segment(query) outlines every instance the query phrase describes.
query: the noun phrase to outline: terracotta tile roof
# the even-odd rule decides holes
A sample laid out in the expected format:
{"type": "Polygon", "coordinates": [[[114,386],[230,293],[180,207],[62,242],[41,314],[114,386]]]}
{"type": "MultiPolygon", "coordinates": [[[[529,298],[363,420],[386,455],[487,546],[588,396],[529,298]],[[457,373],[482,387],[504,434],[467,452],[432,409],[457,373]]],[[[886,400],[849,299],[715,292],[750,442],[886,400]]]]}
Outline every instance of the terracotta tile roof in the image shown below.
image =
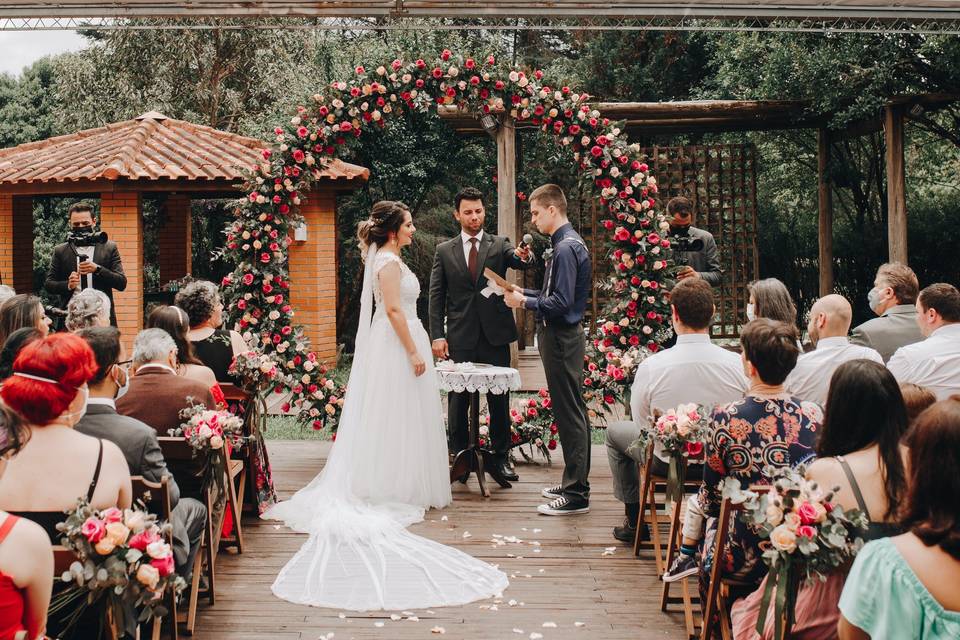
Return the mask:
{"type": "MultiPolygon", "coordinates": [[[[0,150],[0,184],[55,182],[104,179],[111,180],[123,179],[138,180],[180,179],[201,181],[218,179],[241,180],[244,169],[261,160],[261,151],[265,146],[263,141],[184,121],[169,118],[152,110],[134,119],[0,150]]],[[[337,160],[327,163],[323,177],[332,180],[367,179],[370,169],[337,160]]]]}

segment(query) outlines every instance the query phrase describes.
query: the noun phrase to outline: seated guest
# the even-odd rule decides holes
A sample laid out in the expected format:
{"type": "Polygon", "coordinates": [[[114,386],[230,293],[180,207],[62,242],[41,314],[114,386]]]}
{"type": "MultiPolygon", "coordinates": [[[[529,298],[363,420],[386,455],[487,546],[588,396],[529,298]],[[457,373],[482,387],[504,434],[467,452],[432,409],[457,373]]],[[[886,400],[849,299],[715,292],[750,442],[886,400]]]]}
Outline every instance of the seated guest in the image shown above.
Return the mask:
{"type": "MultiPolygon", "coordinates": [[[[872,540],[901,533],[896,512],[907,490],[906,448],[900,443],[908,428],[906,409],[895,379],[880,363],[861,359],[846,362],[835,370],[831,379],[824,420],[817,445],[818,459],[807,469],[807,476],[825,490],[840,487],[833,500],[846,510],[858,509],[868,517],[869,525],[863,539],[872,540]]],[[[845,569],[831,573],[825,582],[815,581],[801,586],[795,608],[795,620],[790,637],[795,640],[827,638],[834,636],[840,614],[837,606],[846,575],[845,569]]],[[[765,584],[761,584],[756,591],[733,606],[732,617],[735,639],[750,640],[758,637],[755,629],[765,584]]],[[[774,615],[770,611],[765,626],[764,639],[774,638],[774,615]]]]}
{"type": "Polygon", "coordinates": [[[30,519],[41,525],[53,541],[59,541],[61,535],[56,529],[56,524],[65,520],[64,510],[75,508],[78,498],[86,498],[95,510],[111,507],[128,508],[131,503],[130,474],[123,454],[113,442],[84,435],[73,428],[85,412],[89,393],[87,383],[96,373],[96,361],[87,343],[74,334],[60,333],[35,341],[24,348],[14,363],[13,375],[4,382],[0,394],[4,402],[25,419],[30,438],[17,456],[9,461],[0,483],[0,509],[30,519]]]}
{"type": "Polygon", "coordinates": [[[816,403],[803,403],[785,391],[783,383],[796,364],[799,351],[795,326],[762,317],[747,324],[741,331],[742,363],[751,387],[743,399],[717,408],[712,415],[715,430],[712,440],[707,443],[703,482],[697,497],[701,512],[709,516],[705,537],[699,528],[700,517],[685,515],[680,553],[663,577],[664,581],[671,582],[701,572],[701,602],[705,601],[706,580],[713,561],[723,562],[724,576],[756,587],[766,573],[766,565],[762,562],[758,535],[739,518],[731,518],[729,538],[721,559],[713,559],[713,541],[722,500],[720,486],[726,476],[738,479],[743,487],[771,482],[765,471],[770,467],[792,466],[810,461],[814,456],[813,447],[822,412],[816,403]],[[701,567],[694,556],[702,538],[705,551],[701,567]]]}
{"type": "Polygon", "coordinates": [[[0,380],[4,380],[12,374],[14,361],[24,347],[34,341],[43,337],[40,331],[33,327],[24,327],[13,332],[8,337],[0,350],[0,380]]]}
{"type": "Polygon", "coordinates": [[[177,347],[172,337],[162,329],[153,328],[142,331],[135,337],[131,379],[128,392],[116,401],[116,410],[122,415],[133,417],[150,426],[161,436],[167,436],[169,430],[179,427],[182,422],[179,413],[190,404],[189,398],[195,404],[202,404],[211,409],[217,408],[207,384],[176,375],[177,347]]]}
{"type": "Polygon", "coordinates": [[[14,289],[6,285],[0,285],[0,305],[7,300],[13,297],[16,293],[14,289]]]}
{"type": "Polygon", "coordinates": [[[178,375],[207,384],[211,388],[217,386],[217,378],[213,371],[202,363],[195,355],[193,345],[187,337],[189,322],[186,312],[175,306],[159,306],[150,313],[147,323],[148,328],[159,328],[164,330],[173,338],[177,348],[177,362],[176,371],[178,375]]]}
{"type": "MultiPolygon", "coordinates": [[[[32,639],[44,636],[48,609],[52,594],[54,565],[51,542],[46,532],[34,522],[0,511],[0,639],[11,640],[19,636],[32,639]]],[[[16,454],[25,442],[26,434],[21,417],[0,402],[0,459],[6,459],[16,454]]],[[[0,478],[4,471],[4,466],[0,464],[0,478]]]]}
{"type": "Polygon", "coordinates": [[[221,329],[224,306],[216,285],[207,281],[196,281],[189,284],[178,292],[175,299],[176,306],[187,312],[190,325],[188,338],[193,344],[195,354],[201,362],[213,370],[217,380],[221,382],[235,382],[234,378],[228,374],[228,370],[235,356],[250,349],[237,331],[221,329]]]}
{"type": "Polygon", "coordinates": [[[913,425],[919,415],[927,408],[937,402],[936,397],[932,392],[925,388],[912,383],[902,383],[899,385],[906,409],[909,424],[913,425]]]}
{"type": "Polygon", "coordinates": [[[44,337],[48,335],[51,321],[47,317],[40,298],[29,294],[18,294],[9,299],[0,306],[0,344],[4,343],[11,333],[21,328],[28,327],[36,328],[44,337]]]}
{"type": "MultiPolygon", "coordinates": [[[[606,443],[616,499],[624,503],[626,516],[622,526],[614,528],[613,537],[624,542],[633,543],[639,515],[639,499],[640,487],[636,461],[626,454],[626,449],[638,436],[642,425],[648,424],[655,411],[665,411],[680,404],[692,402],[710,407],[742,398],[748,387],[739,355],[710,343],[709,330],[715,310],[711,286],[703,279],[689,278],[678,283],[671,292],[672,325],[678,337],[675,346],[648,357],[638,365],[631,393],[631,406],[633,421],[615,422],[606,429],[606,443]]],[[[655,448],[653,474],[666,476],[668,459],[659,448],[655,448]]],[[[699,479],[703,464],[690,467],[688,478],[699,479]]]]}
{"type": "Polygon", "coordinates": [[[871,348],[849,344],[847,336],[852,317],[852,310],[848,301],[840,295],[832,294],[823,297],[816,301],[810,311],[808,334],[816,350],[800,355],[796,366],[787,379],[785,385],[788,392],[804,401],[816,402],[822,406],[826,403],[831,376],[836,368],[848,361],[856,359],[865,359],[883,363],[880,355],[871,348]]]}
{"type": "Polygon", "coordinates": [[[746,312],[748,322],[758,318],[766,318],[783,322],[796,327],[796,307],[788,290],[782,282],[775,278],[767,278],[749,283],[748,288],[749,297],[746,312]]]}
{"type": "Polygon", "coordinates": [[[101,326],[110,326],[111,299],[102,291],[93,288],[89,288],[81,291],[73,296],[67,306],[67,315],[65,321],[65,328],[72,333],[88,327],[101,326]]]}
{"type": "Polygon", "coordinates": [[[895,638],[960,638],[960,539],[960,432],[960,397],[954,396],[932,406],[921,414],[909,435],[909,474],[905,499],[901,506],[901,524],[906,534],[868,542],[856,557],[840,598],[839,607],[842,614],[838,627],[840,640],[895,638]]]}
{"type": "Polygon", "coordinates": [[[873,348],[880,354],[884,362],[888,362],[897,349],[903,346],[921,341],[923,337],[917,325],[915,304],[919,290],[918,279],[912,269],[902,263],[894,262],[881,265],[877,272],[873,288],[867,295],[870,308],[878,317],[867,321],[854,328],[851,334],[851,343],[873,348]]]}
{"type": "Polygon", "coordinates": [[[891,357],[888,367],[899,382],[911,382],[932,391],[940,401],[960,391],[960,292],[952,285],[938,282],[923,289],[917,299],[917,321],[926,340],[902,347],[891,357]]]}
{"type": "Polygon", "coordinates": [[[199,501],[188,497],[181,498],[178,485],[167,469],[155,430],[137,419],[117,414],[115,400],[127,393],[130,381],[126,368],[120,363],[126,359],[118,328],[107,326],[82,329],[78,334],[86,341],[93,351],[97,364],[97,372],[89,382],[90,396],[87,412],[74,427],[78,432],[112,441],[119,446],[126,459],[131,475],[143,476],[147,480],[158,484],[166,474],[169,484],[174,543],[173,548],[178,574],[189,576],[194,556],[199,548],[206,518],[206,507],[199,501]]]}

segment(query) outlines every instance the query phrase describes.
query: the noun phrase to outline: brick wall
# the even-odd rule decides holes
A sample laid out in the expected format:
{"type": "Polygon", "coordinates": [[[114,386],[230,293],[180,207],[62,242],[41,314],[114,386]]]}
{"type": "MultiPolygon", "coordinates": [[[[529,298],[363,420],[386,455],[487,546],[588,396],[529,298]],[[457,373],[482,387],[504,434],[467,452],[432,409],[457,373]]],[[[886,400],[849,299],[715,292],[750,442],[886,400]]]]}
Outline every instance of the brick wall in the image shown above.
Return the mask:
{"type": "Polygon", "coordinates": [[[124,292],[114,291],[114,298],[118,326],[129,354],[132,354],[132,342],[143,325],[143,249],[142,199],[139,193],[120,193],[106,192],[101,195],[101,213],[100,226],[118,246],[127,278],[127,286],[124,292]]]}
{"type": "Polygon", "coordinates": [[[10,194],[0,194],[0,274],[5,285],[11,286],[19,293],[33,292],[33,226],[32,197],[15,197],[10,194]]]}
{"type": "Polygon", "coordinates": [[[309,201],[301,206],[301,212],[307,224],[308,238],[306,242],[292,242],[289,251],[289,269],[291,282],[290,299],[295,311],[294,322],[303,325],[318,356],[330,364],[335,364],[336,350],[337,269],[336,252],[335,193],[318,191],[309,195],[309,201]]]}

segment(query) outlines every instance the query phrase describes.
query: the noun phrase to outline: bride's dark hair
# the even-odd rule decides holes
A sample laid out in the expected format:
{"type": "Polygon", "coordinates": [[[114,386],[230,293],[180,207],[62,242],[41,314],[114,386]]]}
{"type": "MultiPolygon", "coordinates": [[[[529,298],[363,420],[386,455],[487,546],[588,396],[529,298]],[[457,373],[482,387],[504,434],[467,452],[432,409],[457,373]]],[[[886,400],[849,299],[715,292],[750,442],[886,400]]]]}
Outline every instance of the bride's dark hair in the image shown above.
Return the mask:
{"type": "Polygon", "coordinates": [[[390,234],[398,232],[404,221],[405,215],[410,209],[400,201],[378,201],[373,205],[369,218],[359,223],[357,233],[362,257],[365,256],[370,245],[375,244],[381,247],[385,245],[389,238],[390,234]]]}

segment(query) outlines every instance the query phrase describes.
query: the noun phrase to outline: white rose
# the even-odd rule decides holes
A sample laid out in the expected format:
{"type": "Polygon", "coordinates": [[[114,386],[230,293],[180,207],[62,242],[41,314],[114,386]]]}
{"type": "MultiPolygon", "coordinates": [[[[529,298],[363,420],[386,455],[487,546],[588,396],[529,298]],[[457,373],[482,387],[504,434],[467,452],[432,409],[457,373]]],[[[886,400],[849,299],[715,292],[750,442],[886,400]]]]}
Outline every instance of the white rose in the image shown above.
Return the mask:
{"type": "Polygon", "coordinates": [[[146,549],[147,555],[154,559],[161,559],[169,556],[171,552],[170,547],[167,543],[161,540],[159,540],[149,544],[146,549]]]}
{"type": "Polygon", "coordinates": [[[222,437],[218,435],[213,435],[210,439],[210,447],[214,450],[222,448],[224,443],[222,437]]]}
{"type": "Polygon", "coordinates": [[[200,427],[198,431],[198,435],[203,438],[209,438],[213,433],[211,429],[208,425],[205,424],[200,427]]]}

